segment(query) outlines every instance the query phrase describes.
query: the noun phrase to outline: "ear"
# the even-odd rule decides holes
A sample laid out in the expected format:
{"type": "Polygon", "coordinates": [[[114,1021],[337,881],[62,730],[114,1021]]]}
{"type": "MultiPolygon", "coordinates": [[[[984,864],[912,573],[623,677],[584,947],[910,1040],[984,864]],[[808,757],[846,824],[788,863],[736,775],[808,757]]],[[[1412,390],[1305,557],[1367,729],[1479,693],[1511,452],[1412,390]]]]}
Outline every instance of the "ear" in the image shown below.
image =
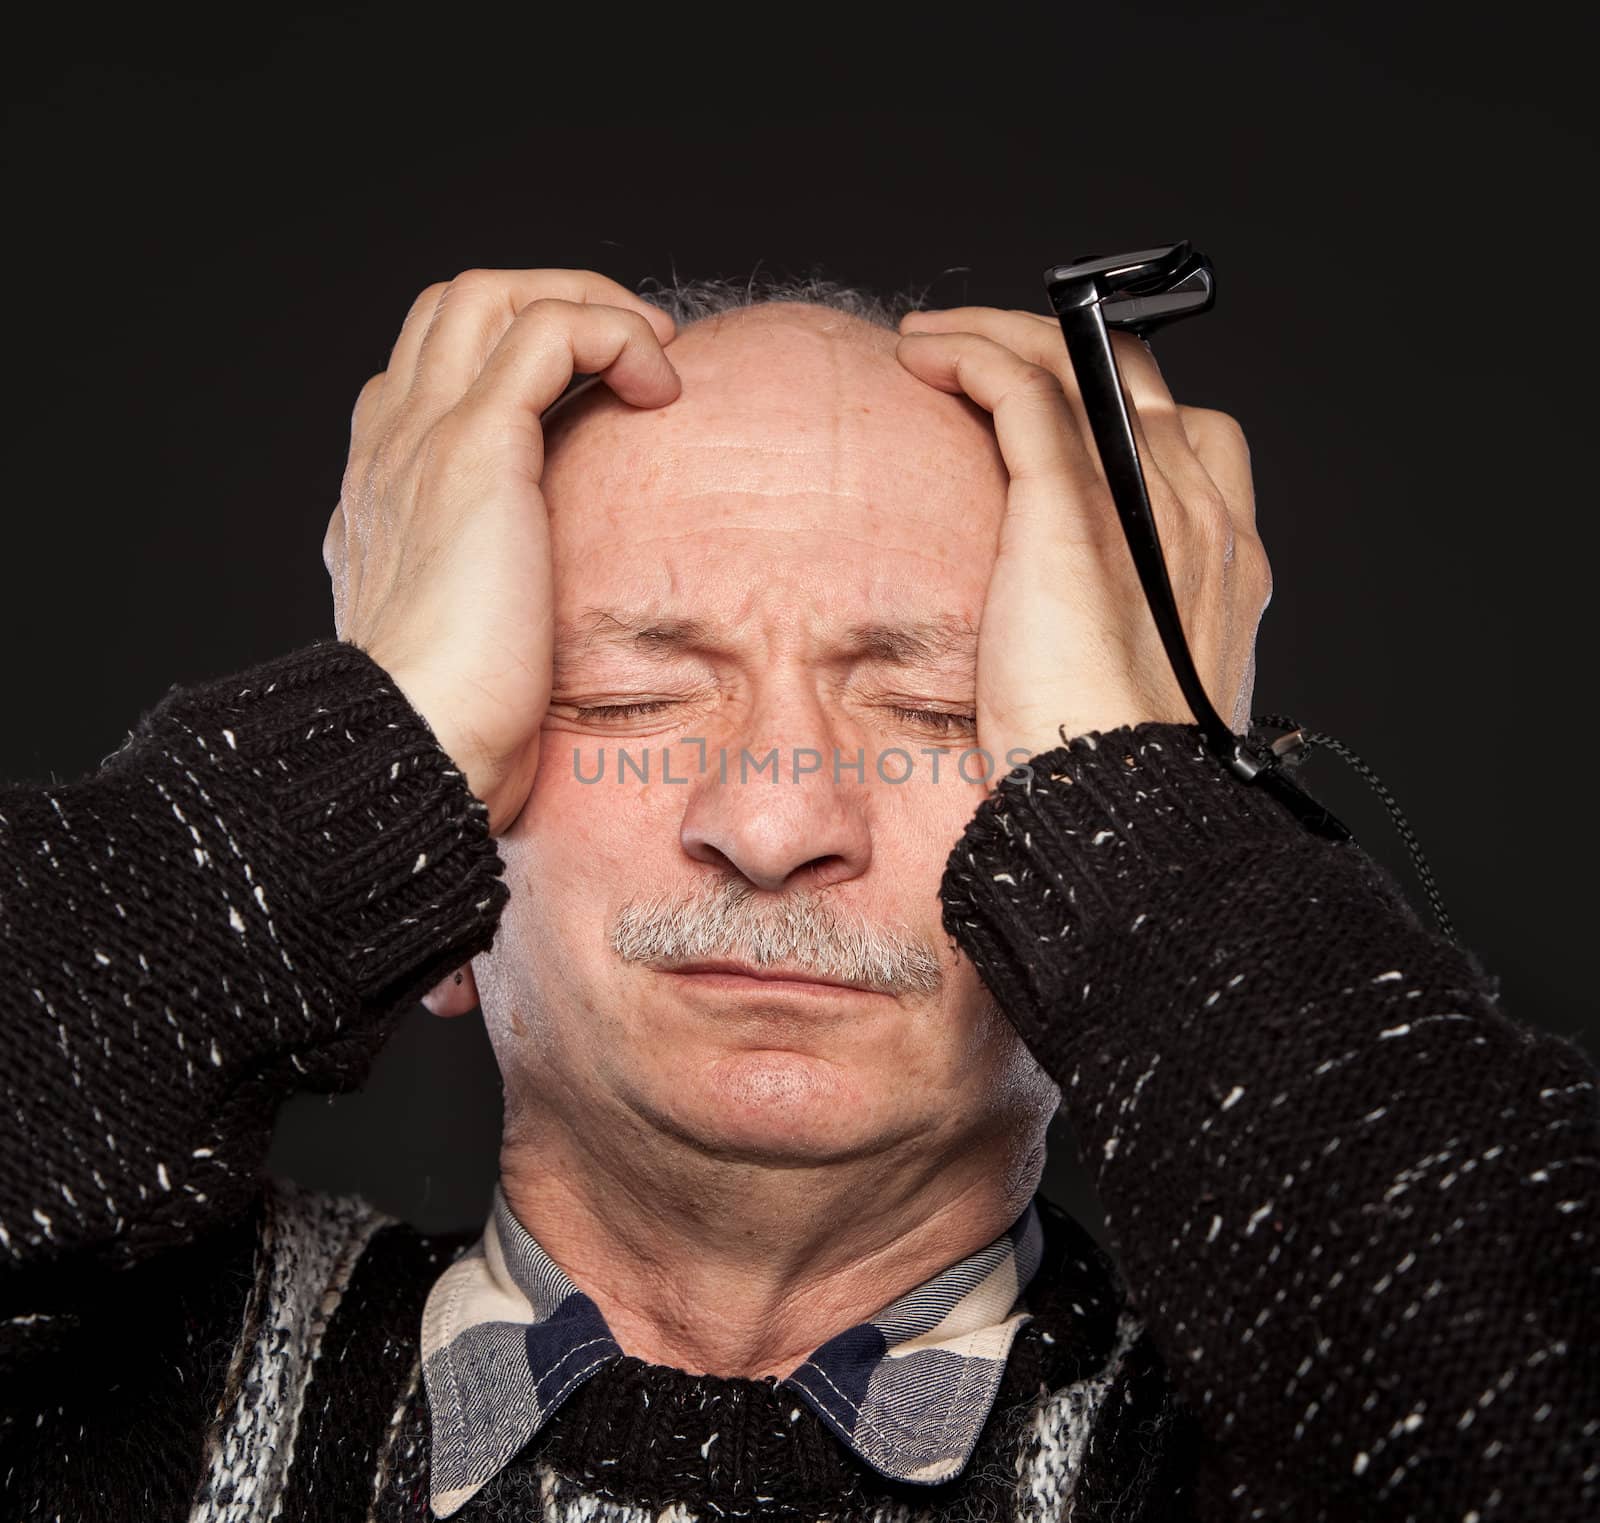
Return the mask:
{"type": "Polygon", "coordinates": [[[423,996],[422,1002],[431,1013],[443,1019],[468,1014],[478,1006],[479,996],[471,964],[467,963],[443,979],[423,996]]]}

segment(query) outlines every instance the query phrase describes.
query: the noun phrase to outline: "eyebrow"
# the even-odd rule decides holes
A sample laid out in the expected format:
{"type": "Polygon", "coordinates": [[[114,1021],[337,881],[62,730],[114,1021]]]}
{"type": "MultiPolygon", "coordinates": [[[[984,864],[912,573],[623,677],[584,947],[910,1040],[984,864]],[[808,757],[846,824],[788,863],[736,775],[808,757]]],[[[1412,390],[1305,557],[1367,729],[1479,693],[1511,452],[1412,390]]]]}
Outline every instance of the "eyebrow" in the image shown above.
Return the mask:
{"type": "MultiPolygon", "coordinates": [[[[558,627],[555,645],[555,664],[558,669],[601,647],[619,648],[665,662],[689,651],[717,652],[728,649],[707,621],[691,617],[657,617],[590,608],[578,621],[558,627]]],[[[893,622],[879,620],[859,622],[847,626],[837,652],[847,659],[893,666],[932,666],[952,660],[974,665],[976,659],[977,630],[966,617],[945,614],[933,618],[893,622]]]]}
{"type": "Polygon", "coordinates": [[[876,621],[849,626],[843,646],[845,653],[858,659],[898,666],[931,666],[950,659],[976,662],[977,631],[965,617],[946,615],[937,618],[895,623],[876,621]]]}

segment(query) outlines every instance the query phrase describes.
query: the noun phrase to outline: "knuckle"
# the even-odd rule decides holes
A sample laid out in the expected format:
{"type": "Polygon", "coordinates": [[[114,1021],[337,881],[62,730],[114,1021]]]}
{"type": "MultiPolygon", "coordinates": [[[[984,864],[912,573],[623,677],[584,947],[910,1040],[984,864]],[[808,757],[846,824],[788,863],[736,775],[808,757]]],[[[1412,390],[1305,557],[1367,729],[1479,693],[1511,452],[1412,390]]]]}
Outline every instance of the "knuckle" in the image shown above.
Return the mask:
{"type": "Polygon", "coordinates": [[[626,329],[629,341],[637,340],[659,348],[660,342],[652,325],[644,314],[633,309],[625,308],[615,308],[610,310],[620,314],[620,325],[626,329]]]}
{"type": "Polygon", "coordinates": [[[431,284],[418,294],[412,304],[412,312],[420,313],[432,310],[448,289],[449,282],[436,282],[431,284]]]}
{"type": "Polygon", "coordinates": [[[1241,534],[1238,555],[1249,568],[1251,575],[1264,595],[1269,594],[1273,584],[1273,572],[1269,555],[1261,538],[1254,534],[1241,534]]]}
{"type": "Polygon", "coordinates": [[[1248,453],[1248,444],[1243,427],[1231,414],[1217,409],[1194,407],[1186,407],[1182,409],[1186,423],[1190,428],[1221,443],[1237,447],[1248,453]]]}
{"type": "Polygon", "coordinates": [[[1185,515],[1208,561],[1232,561],[1239,551],[1237,527],[1221,493],[1213,487],[1195,487],[1184,496],[1185,515]]]}
{"type": "Polygon", "coordinates": [[[1235,522],[1230,532],[1232,568],[1243,586],[1264,602],[1270,591],[1272,583],[1272,568],[1264,545],[1259,535],[1247,526],[1242,526],[1235,522]]]}
{"type": "Polygon", "coordinates": [[[1060,381],[1053,371],[1045,367],[1024,361],[1018,375],[1017,387],[1031,398],[1046,402],[1057,400],[1064,396],[1060,381]]]}
{"type": "Polygon", "coordinates": [[[585,312],[591,310],[581,303],[574,303],[558,297],[540,296],[524,302],[511,317],[505,331],[511,335],[513,341],[521,341],[531,330],[537,332],[555,328],[569,327],[585,312]]]}
{"type": "MultiPolygon", "coordinates": [[[[341,482],[339,507],[338,511],[343,512],[347,504],[357,504],[372,466],[372,456],[369,450],[353,451],[348,458],[341,482]]],[[[347,521],[343,527],[349,528],[347,521]]]]}
{"type": "Polygon", "coordinates": [[[408,436],[403,427],[406,421],[406,414],[403,408],[390,427],[380,433],[363,452],[359,461],[353,459],[351,463],[358,479],[359,494],[355,500],[359,503],[393,477],[408,450],[408,436]]]}
{"type": "Polygon", "coordinates": [[[1225,498],[1219,490],[1212,488],[1203,494],[1203,513],[1212,539],[1226,548],[1231,554],[1237,550],[1237,523],[1229,509],[1225,498]]]}
{"type": "Polygon", "coordinates": [[[370,377],[359,390],[351,414],[351,424],[352,430],[357,426],[362,416],[376,401],[383,387],[387,371],[381,371],[370,377]]]}
{"type": "Polygon", "coordinates": [[[577,303],[561,297],[548,295],[536,297],[524,304],[519,315],[524,316],[531,320],[548,320],[563,314],[577,314],[594,310],[584,303],[577,303]]]}
{"type": "Polygon", "coordinates": [[[464,309],[505,309],[509,317],[511,302],[510,291],[504,272],[483,268],[472,268],[459,272],[441,293],[437,310],[440,315],[458,313],[464,309]]]}
{"type": "Polygon", "coordinates": [[[464,444],[474,431],[473,416],[467,405],[458,405],[441,415],[430,428],[422,446],[421,455],[426,462],[434,462],[451,456],[464,444]]]}
{"type": "Polygon", "coordinates": [[[334,574],[337,562],[343,551],[344,537],[342,505],[334,509],[322,540],[321,551],[324,565],[330,575],[334,574]]]}
{"type": "Polygon", "coordinates": [[[417,450],[414,465],[417,480],[425,482],[445,478],[452,479],[471,469],[471,463],[482,455],[482,431],[472,409],[465,405],[459,405],[437,418],[417,450]]]}
{"type": "Polygon", "coordinates": [[[1229,446],[1248,459],[1249,453],[1249,443],[1243,427],[1237,419],[1224,412],[1218,412],[1216,426],[1220,436],[1229,446]]]}

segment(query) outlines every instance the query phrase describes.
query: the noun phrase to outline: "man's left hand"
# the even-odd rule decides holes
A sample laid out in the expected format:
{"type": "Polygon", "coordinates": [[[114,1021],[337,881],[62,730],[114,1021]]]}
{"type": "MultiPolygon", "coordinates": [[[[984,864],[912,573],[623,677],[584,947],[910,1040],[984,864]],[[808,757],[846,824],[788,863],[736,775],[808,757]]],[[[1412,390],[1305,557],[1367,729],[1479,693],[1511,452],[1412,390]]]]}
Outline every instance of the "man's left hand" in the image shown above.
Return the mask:
{"type": "MultiPolygon", "coordinates": [[[[1083,734],[1149,721],[1193,723],[1146,601],[1088,425],[1060,326],[1049,316],[982,306],[906,314],[896,354],[909,371],[942,390],[965,395],[990,412],[1011,483],[979,631],[976,704],[977,743],[994,759],[994,781],[1004,774],[1016,749],[1033,756],[1083,734]]],[[[1189,648],[1207,695],[1237,733],[1248,724],[1254,683],[1256,631],[1271,594],[1271,569],[1257,531],[1248,447],[1238,424],[1224,412],[1176,405],[1146,344],[1120,331],[1112,336],[1153,512],[1189,648]]]]}

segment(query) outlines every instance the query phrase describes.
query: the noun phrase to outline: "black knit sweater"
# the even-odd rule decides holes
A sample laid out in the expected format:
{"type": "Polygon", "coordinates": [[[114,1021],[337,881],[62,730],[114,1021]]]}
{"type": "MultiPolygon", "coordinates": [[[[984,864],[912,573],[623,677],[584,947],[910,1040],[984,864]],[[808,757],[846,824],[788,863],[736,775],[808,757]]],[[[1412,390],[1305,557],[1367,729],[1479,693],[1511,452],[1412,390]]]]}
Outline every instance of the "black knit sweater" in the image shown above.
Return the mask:
{"type": "MultiPolygon", "coordinates": [[[[1513,1022],[1477,961],[1421,926],[1385,872],[1355,846],[1321,840],[1210,759],[1193,727],[1147,724],[1082,738],[1033,759],[1031,781],[1006,781],[978,807],[944,873],[945,924],[1063,1092],[1064,1111],[1096,1177],[1118,1268],[1062,1213],[1045,1207],[1046,1252],[994,1411],[964,1474],[936,1488],[898,1487],[867,1470],[769,1382],[695,1376],[625,1358],[587,1383],[459,1517],[603,1517],[700,1516],[1174,1519],[1581,1519],[1600,1511],[1593,1190],[1600,1132],[1593,1067],[1574,1044],[1513,1022]]],[[[95,774],[69,786],[0,788],[0,1515],[75,1518],[426,1518],[428,1418],[416,1367],[420,1306],[464,1238],[432,1240],[345,1203],[266,1188],[260,1173],[276,1105],[292,1090],[354,1087],[401,1009],[492,940],[507,894],[482,805],[384,672],[352,646],[325,641],[233,678],[171,691],[95,774]]]]}

